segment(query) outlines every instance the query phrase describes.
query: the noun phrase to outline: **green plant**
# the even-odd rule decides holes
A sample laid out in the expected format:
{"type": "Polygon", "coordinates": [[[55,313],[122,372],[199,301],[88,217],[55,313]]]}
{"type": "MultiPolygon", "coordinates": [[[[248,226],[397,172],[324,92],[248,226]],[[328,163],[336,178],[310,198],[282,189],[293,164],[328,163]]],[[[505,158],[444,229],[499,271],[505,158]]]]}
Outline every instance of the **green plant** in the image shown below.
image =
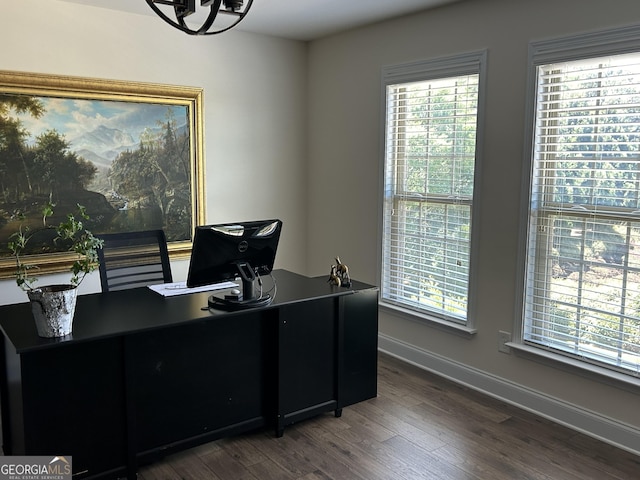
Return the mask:
{"type": "Polygon", "coordinates": [[[82,221],[90,219],[84,206],[77,204],[77,214],[69,213],[64,221],[55,226],[47,224],[47,218],[53,215],[53,209],[54,205],[49,203],[42,208],[42,227],[34,230],[21,225],[18,231],[12,234],[9,238],[8,246],[16,260],[16,269],[15,274],[17,285],[25,291],[33,289],[33,285],[38,279],[35,271],[40,267],[24,262],[22,255],[29,241],[37,232],[50,229],[55,231],[54,243],[63,242],[71,244],[67,250],[77,255],[70,269],[72,276],[70,282],[73,286],[78,286],[83,280],[87,274],[96,270],[98,263],[98,250],[103,246],[103,241],[95,236],[88,230],[84,228],[82,221]]]}

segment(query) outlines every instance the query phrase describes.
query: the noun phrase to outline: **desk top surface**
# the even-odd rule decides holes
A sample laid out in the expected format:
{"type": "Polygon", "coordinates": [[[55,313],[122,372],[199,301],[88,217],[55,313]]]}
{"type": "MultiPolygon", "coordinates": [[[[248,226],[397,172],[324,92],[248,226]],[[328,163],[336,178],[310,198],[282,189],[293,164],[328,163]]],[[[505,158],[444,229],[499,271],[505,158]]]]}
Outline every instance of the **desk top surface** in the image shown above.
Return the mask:
{"type": "MultiPolygon", "coordinates": [[[[29,302],[0,307],[0,328],[5,337],[11,342],[18,353],[22,353],[74,343],[129,334],[173,326],[196,321],[209,321],[213,318],[226,317],[320,298],[352,294],[362,290],[377,289],[376,287],[353,280],[351,288],[336,287],[327,282],[327,277],[310,278],[284,270],[274,270],[273,275],[277,284],[277,293],[271,306],[233,312],[224,312],[206,309],[208,296],[214,293],[222,296],[225,291],[194,293],[170,297],[164,297],[145,287],[135,289],[104,293],[97,293],[78,296],[73,326],[73,333],[67,336],[53,339],[38,337],[29,302]]],[[[270,280],[265,280],[267,290],[270,280]]]]}

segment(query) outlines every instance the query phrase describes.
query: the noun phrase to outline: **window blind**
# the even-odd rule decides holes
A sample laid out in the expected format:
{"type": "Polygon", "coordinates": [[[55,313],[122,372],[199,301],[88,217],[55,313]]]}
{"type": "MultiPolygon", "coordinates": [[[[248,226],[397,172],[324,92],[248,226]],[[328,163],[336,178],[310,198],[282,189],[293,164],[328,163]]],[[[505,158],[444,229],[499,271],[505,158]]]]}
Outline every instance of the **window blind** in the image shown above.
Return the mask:
{"type": "Polygon", "coordinates": [[[479,75],[474,73],[407,82],[392,83],[386,86],[385,202],[383,212],[382,298],[384,302],[462,323],[467,320],[471,247],[471,230],[476,148],[479,75]]]}
{"type": "Polygon", "coordinates": [[[640,54],[633,53],[537,65],[537,89],[533,143],[533,162],[529,219],[523,337],[524,342],[637,376],[640,371],[640,54]]]}

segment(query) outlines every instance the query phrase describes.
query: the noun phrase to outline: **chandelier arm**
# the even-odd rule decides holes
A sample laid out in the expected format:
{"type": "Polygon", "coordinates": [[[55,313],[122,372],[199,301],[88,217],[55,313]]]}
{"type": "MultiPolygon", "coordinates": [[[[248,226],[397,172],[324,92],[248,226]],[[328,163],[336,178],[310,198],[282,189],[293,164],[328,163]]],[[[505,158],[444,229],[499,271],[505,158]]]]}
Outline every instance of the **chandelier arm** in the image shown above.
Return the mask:
{"type": "MultiPolygon", "coordinates": [[[[236,26],[246,16],[250,9],[253,3],[253,0],[248,0],[247,6],[242,14],[240,14],[238,19],[231,25],[223,29],[217,31],[200,33],[200,35],[210,35],[219,34],[227,31],[236,26]]],[[[234,14],[238,15],[237,12],[228,12],[223,10],[219,13],[228,14],[234,14]]]]}
{"type": "Polygon", "coordinates": [[[207,18],[203,24],[198,30],[197,33],[200,35],[205,34],[212,25],[220,10],[220,7],[222,3],[222,0],[215,0],[213,4],[212,4],[210,8],[210,12],[207,18]]]}
{"type": "Polygon", "coordinates": [[[169,17],[164,13],[155,5],[154,0],[146,0],[146,2],[152,9],[155,13],[167,23],[172,26],[186,33],[191,34],[195,34],[185,26],[181,25],[169,17]]]}

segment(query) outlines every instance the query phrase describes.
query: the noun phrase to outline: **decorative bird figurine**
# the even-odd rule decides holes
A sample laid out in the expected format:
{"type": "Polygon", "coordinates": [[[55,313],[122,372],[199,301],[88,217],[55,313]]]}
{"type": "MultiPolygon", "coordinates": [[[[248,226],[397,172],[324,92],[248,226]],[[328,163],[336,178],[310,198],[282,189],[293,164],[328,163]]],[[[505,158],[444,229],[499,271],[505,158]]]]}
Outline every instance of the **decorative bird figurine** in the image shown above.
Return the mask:
{"type": "Polygon", "coordinates": [[[335,265],[334,264],[331,268],[329,279],[327,281],[330,283],[339,287],[341,286],[341,282],[340,278],[337,274],[335,265]]]}
{"type": "Polygon", "coordinates": [[[349,287],[351,284],[351,282],[347,265],[342,263],[339,257],[335,257],[336,265],[331,265],[330,277],[327,281],[337,286],[349,287]]]}

